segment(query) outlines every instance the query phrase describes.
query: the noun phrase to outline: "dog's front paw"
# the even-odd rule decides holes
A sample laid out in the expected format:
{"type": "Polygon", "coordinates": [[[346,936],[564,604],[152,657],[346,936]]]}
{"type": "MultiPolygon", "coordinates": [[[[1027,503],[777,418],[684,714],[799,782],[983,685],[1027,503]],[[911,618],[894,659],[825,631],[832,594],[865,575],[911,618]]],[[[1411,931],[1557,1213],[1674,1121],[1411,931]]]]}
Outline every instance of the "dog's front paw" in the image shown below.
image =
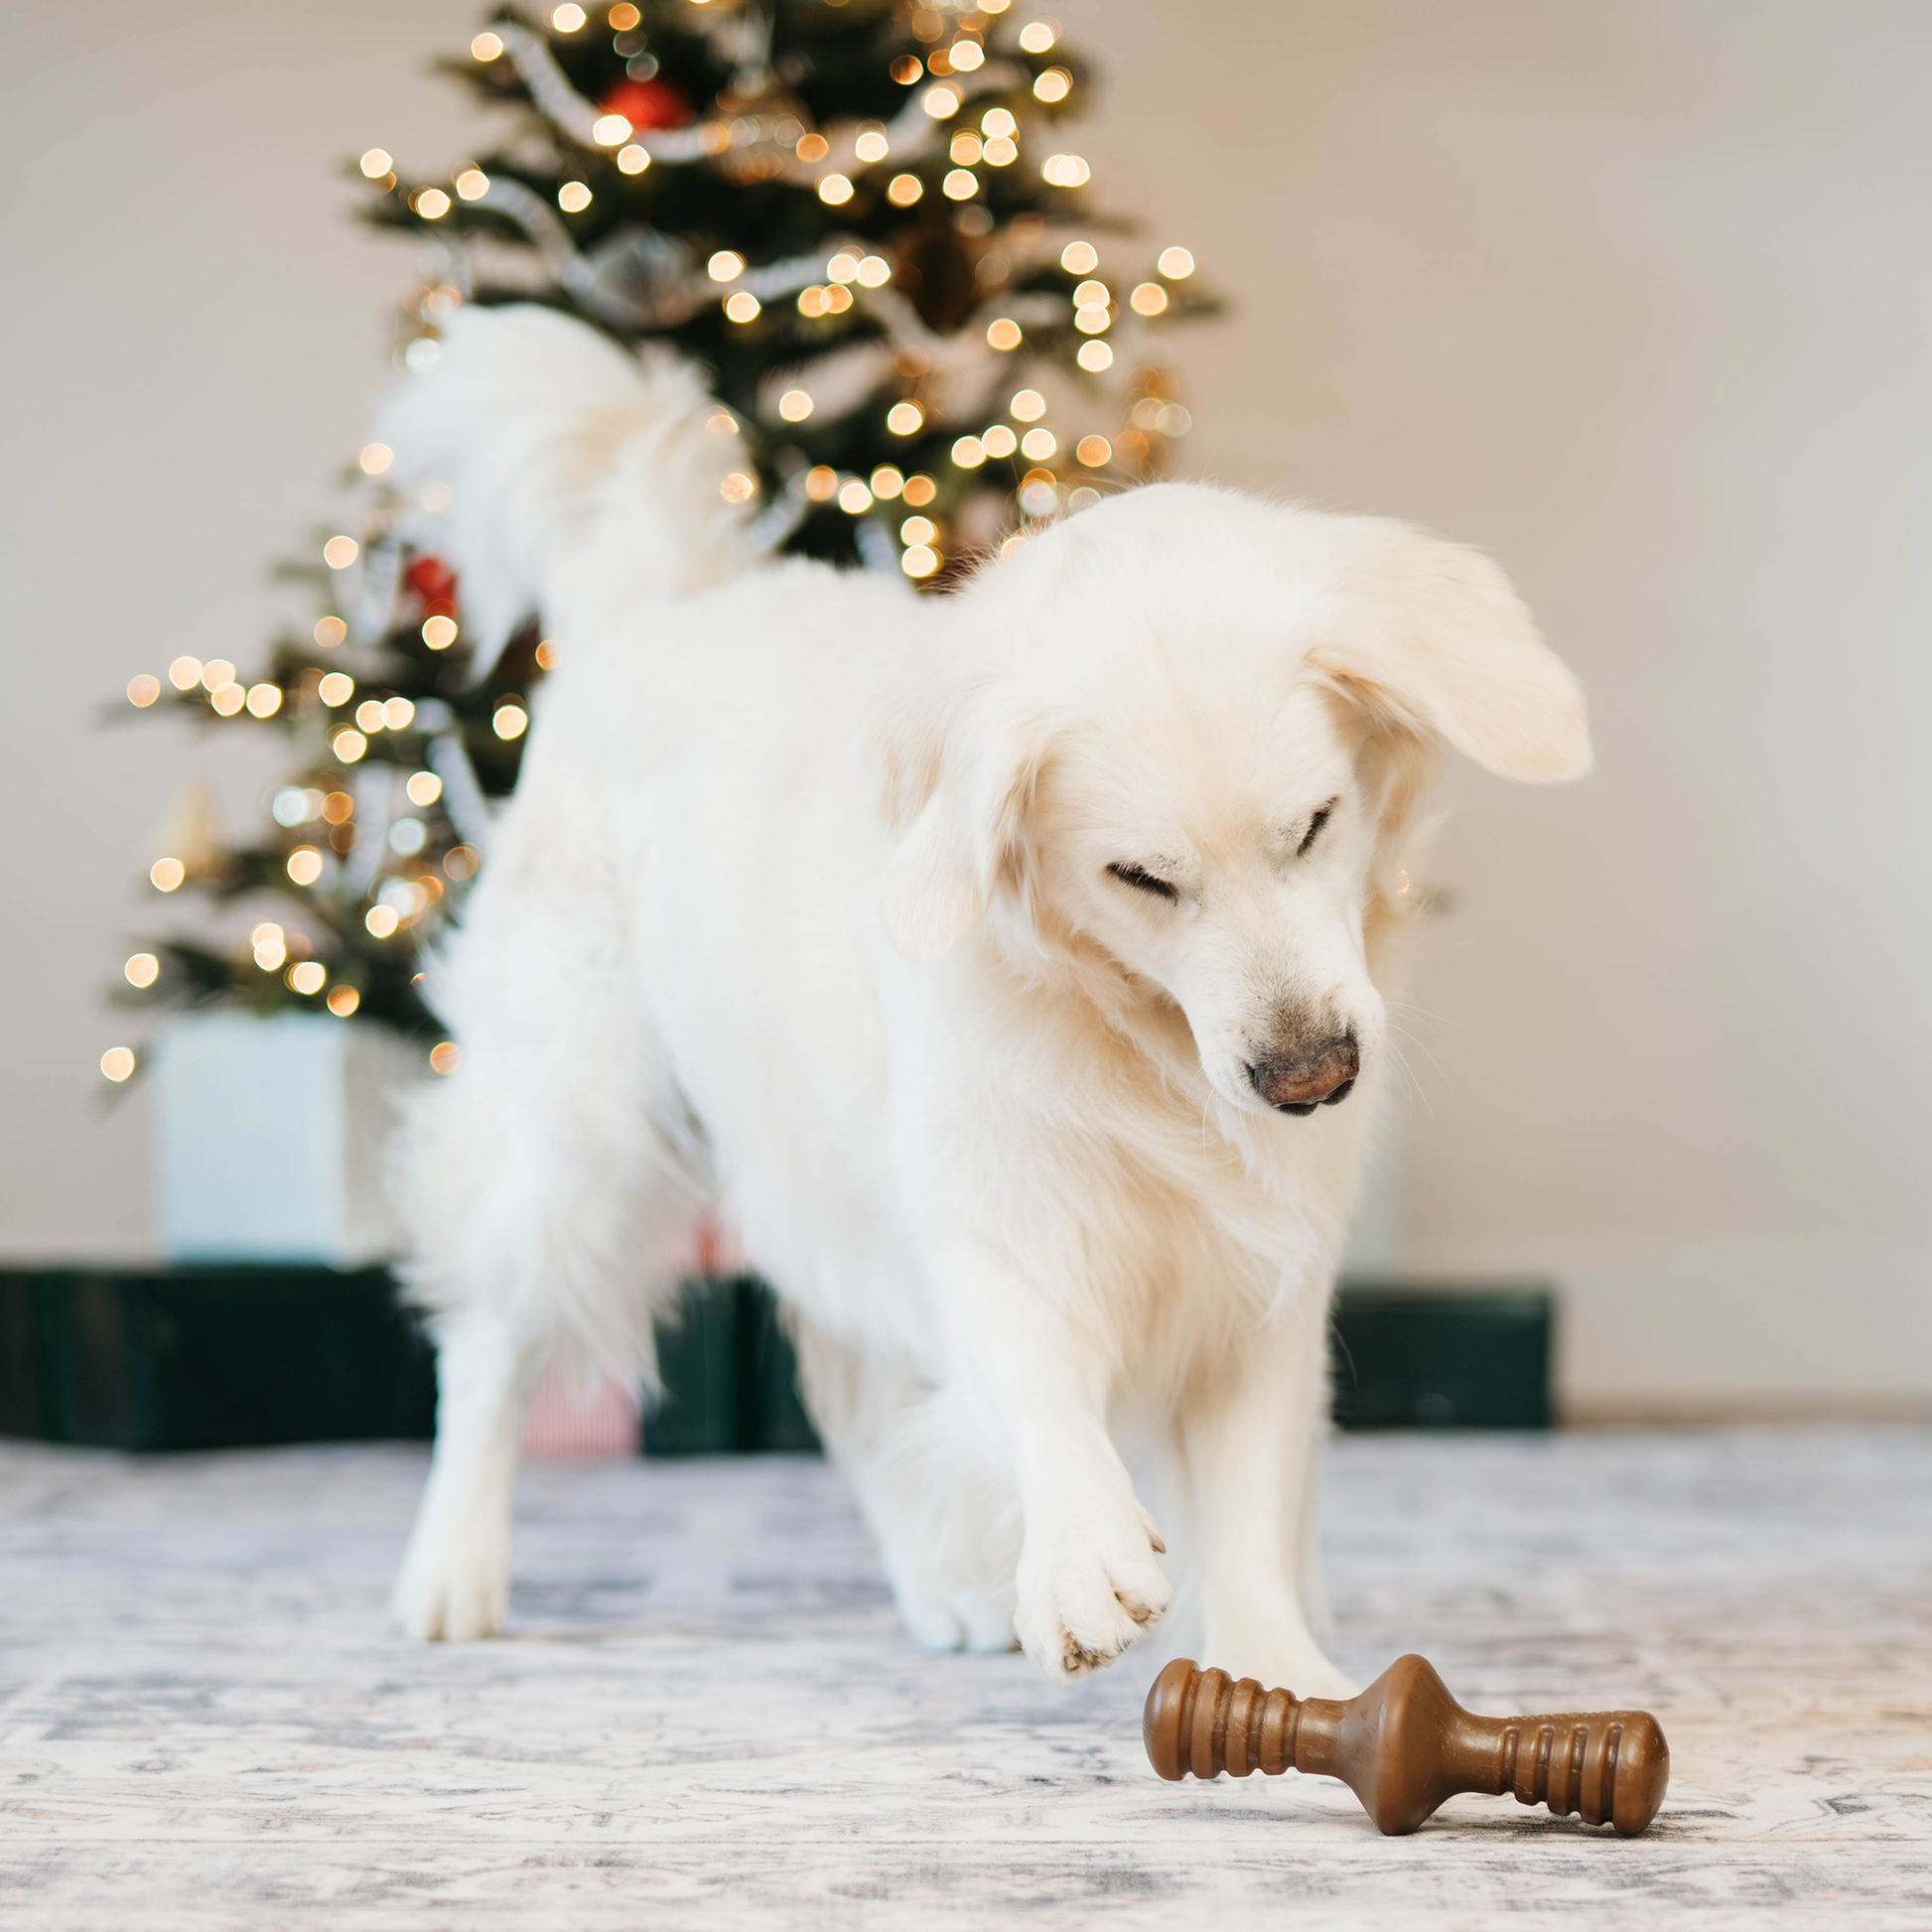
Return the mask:
{"type": "Polygon", "coordinates": [[[1172,1600],[1172,1587],[1155,1558],[1161,1544],[1145,1512],[1137,1512],[1110,1535],[1088,1527],[1066,1527],[1049,1537],[1029,1534],[1019,1569],[1017,1629],[1022,1649],[1050,1674],[1073,1679],[1110,1662],[1157,1622],[1172,1600]]]}
{"type": "Polygon", "coordinates": [[[425,1641],[482,1639],[499,1634],[506,1618],[508,1587],[508,1552],[487,1538],[426,1534],[419,1530],[412,1540],[391,1598],[391,1616],[404,1633],[425,1641]]]}

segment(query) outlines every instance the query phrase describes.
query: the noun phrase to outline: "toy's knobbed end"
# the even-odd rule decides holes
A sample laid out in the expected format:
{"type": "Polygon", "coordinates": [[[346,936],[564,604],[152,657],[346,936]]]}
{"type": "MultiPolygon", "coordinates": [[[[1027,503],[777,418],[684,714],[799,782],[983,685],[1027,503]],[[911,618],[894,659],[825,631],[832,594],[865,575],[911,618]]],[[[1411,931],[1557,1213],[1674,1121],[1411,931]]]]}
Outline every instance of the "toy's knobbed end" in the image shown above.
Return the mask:
{"type": "Polygon", "coordinates": [[[1151,1688],[1144,1711],[1144,1743],[1152,1766],[1162,1778],[1178,1782],[1188,1769],[1182,1758],[1179,1745],[1183,1703],[1190,1702],[1198,1667],[1189,1659],[1175,1659],[1164,1668],[1151,1688]]]}
{"type": "Polygon", "coordinates": [[[1233,1679],[1221,1669],[1201,1669],[1189,1659],[1175,1659],[1163,1670],[1150,1691],[1144,1713],[1144,1740],[1151,1764],[1162,1777],[1177,1781],[1189,1772],[1203,1780],[1225,1773],[1241,1778],[1257,1770],[1276,1776],[1293,1765],[1303,1705],[1289,1691],[1264,1689],[1255,1679],[1233,1679]]]}

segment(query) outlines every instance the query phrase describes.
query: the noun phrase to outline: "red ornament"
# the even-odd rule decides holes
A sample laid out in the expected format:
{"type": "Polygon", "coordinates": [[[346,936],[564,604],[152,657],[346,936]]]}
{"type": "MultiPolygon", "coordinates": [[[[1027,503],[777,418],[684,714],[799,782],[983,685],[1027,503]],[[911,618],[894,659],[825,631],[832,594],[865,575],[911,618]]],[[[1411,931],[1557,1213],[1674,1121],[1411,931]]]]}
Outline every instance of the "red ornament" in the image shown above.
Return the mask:
{"type": "Polygon", "coordinates": [[[404,583],[423,600],[426,616],[456,616],[457,576],[440,558],[425,553],[415,558],[404,572],[404,583]]]}
{"type": "Polygon", "coordinates": [[[659,77],[644,79],[625,77],[616,82],[600,103],[602,113],[622,115],[636,130],[669,129],[688,125],[694,117],[690,104],[675,86],[659,77]]]}

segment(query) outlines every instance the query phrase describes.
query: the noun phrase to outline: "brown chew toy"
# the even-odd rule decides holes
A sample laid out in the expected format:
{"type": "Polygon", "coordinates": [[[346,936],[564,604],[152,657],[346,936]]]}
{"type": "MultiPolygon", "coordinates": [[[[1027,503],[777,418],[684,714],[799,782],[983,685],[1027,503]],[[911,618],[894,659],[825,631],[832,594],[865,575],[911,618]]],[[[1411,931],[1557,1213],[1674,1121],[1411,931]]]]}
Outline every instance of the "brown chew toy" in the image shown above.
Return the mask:
{"type": "Polygon", "coordinates": [[[1150,1689],[1143,1731],[1150,1761],[1161,1777],[1279,1774],[1288,1769],[1335,1777],[1350,1787],[1382,1834],[1412,1833],[1452,1794],[1513,1792],[1521,1804],[1545,1803],[1558,1816],[1578,1812],[1587,1824],[1612,1823],[1619,1836],[1635,1836],[1652,1821],[1664,1796],[1669,1774],[1668,1746],[1653,1716],[1632,1711],[1488,1719],[1459,1708],[1433,1667],[1418,1654],[1402,1656],[1367,1689],[1348,1702],[1298,1698],[1182,1659],[1169,1664],[1150,1689]]]}

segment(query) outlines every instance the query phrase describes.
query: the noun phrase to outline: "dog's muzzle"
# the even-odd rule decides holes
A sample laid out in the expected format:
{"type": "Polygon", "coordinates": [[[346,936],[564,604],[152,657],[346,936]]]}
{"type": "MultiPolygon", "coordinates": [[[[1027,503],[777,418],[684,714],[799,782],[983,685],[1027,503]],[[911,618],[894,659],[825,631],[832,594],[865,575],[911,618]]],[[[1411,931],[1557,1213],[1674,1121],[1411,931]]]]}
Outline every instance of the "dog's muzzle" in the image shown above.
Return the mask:
{"type": "Polygon", "coordinates": [[[1359,1048],[1352,1034],[1331,1037],[1309,1054],[1294,1059],[1270,1058],[1248,1063],[1245,1069],[1258,1095],[1269,1106],[1288,1115],[1307,1116],[1318,1105],[1334,1105],[1346,1098],[1360,1072],[1359,1048]]]}

